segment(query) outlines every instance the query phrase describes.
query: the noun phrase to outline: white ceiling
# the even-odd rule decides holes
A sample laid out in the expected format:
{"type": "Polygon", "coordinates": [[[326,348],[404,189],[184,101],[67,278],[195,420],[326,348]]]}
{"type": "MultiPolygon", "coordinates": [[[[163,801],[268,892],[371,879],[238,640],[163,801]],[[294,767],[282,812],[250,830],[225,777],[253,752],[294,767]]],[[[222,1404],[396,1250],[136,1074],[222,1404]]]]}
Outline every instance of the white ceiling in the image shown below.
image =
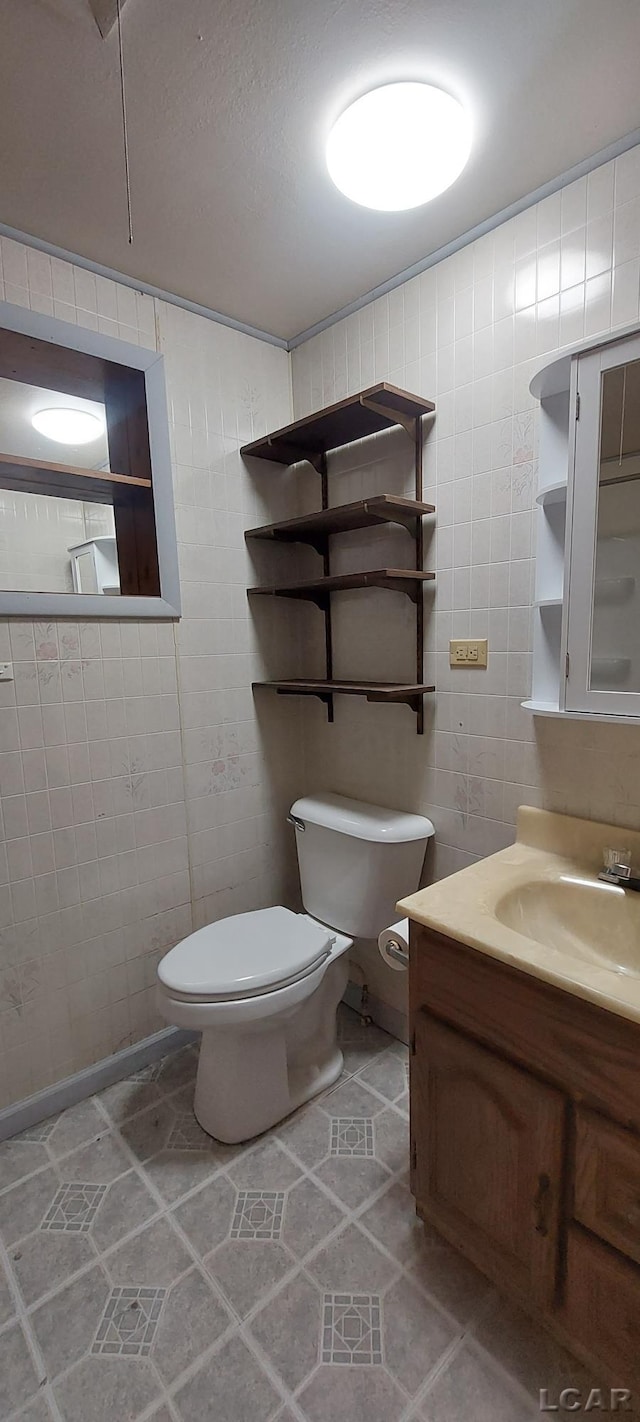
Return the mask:
{"type": "Polygon", "coordinates": [[[135,241],[127,244],[116,29],[103,41],[86,0],[0,0],[0,222],[288,339],[640,125],[640,5],[637,0],[268,0],[127,0],[123,15],[135,241]],[[444,86],[470,106],[476,134],[471,160],[457,184],[433,202],[406,214],[368,212],[335,191],[323,165],[323,140],[333,119],[351,99],[376,84],[402,78],[424,79],[444,86]]]}

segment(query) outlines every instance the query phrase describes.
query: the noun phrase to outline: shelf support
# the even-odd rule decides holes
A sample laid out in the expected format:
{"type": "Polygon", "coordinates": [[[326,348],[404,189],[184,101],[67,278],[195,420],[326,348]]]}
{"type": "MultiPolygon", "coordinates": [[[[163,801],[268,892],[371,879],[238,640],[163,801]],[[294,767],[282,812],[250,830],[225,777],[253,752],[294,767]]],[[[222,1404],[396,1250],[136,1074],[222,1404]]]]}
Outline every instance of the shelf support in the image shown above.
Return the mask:
{"type": "MultiPolygon", "coordinates": [[[[414,438],[414,428],[416,421],[413,416],[407,415],[400,411],[394,410],[394,422],[402,426],[412,439],[414,438]]],[[[374,413],[389,418],[389,409],[372,399],[360,397],[360,403],[363,407],[372,411],[374,413]]]]}
{"type": "MultiPolygon", "coordinates": [[[[292,443],[287,443],[287,457],[289,465],[301,462],[306,462],[310,463],[317,473],[322,474],[323,461],[326,467],[326,454],[320,451],[314,452],[301,446],[299,447],[292,443]]],[[[272,447],[273,442],[269,437],[268,442],[269,446],[272,447]]]]}
{"type": "MultiPolygon", "coordinates": [[[[327,707],[328,716],[328,720],[333,721],[333,693],[319,689],[312,691],[308,691],[303,694],[312,696],[324,703],[327,707]]],[[[300,695],[300,689],[292,688],[276,687],[277,695],[300,695]]]]}
{"type": "MultiPolygon", "coordinates": [[[[421,684],[424,679],[424,590],[421,582],[416,587],[416,683],[421,684]]],[[[417,416],[413,422],[413,436],[415,455],[415,501],[422,501],[423,493],[423,458],[422,425],[421,417],[417,416]]],[[[424,544],[423,521],[420,517],[417,522],[415,545],[416,563],[416,571],[422,571],[424,560],[424,544]]],[[[422,735],[424,731],[424,704],[422,696],[415,708],[417,717],[417,734],[422,735]]]]}
{"type": "MultiPolygon", "coordinates": [[[[325,600],[323,610],[325,626],[325,646],[326,680],[333,680],[333,648],[331,599],[329,595],[325,600]]],[[[321,478],[321,488],[322,510],[328,509],[328,462],[326,452],[320,456],[319,471],[321,478]]],[[[323,553],[323,576],[330,576],[330,561],[329,540],[326,538],[323,553]]],[[[326,697],[328,723],[334,723],[334,704],[333,695],[326,697]]]]}

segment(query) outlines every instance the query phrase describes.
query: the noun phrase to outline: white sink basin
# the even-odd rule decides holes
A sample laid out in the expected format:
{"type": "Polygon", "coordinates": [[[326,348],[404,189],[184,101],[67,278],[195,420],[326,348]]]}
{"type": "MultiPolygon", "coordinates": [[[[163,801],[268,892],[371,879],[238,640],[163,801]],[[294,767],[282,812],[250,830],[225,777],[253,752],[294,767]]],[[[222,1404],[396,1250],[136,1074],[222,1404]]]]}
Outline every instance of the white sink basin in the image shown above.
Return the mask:
{"type": "Polygon", "coordinates": [[[609,969],[640,976],[640,894],[591,878],[562,873],[557,880],[535,879],[512,889],[498,899],[495,905],[496,918],[503,924],[542,946],[609,969]]]}

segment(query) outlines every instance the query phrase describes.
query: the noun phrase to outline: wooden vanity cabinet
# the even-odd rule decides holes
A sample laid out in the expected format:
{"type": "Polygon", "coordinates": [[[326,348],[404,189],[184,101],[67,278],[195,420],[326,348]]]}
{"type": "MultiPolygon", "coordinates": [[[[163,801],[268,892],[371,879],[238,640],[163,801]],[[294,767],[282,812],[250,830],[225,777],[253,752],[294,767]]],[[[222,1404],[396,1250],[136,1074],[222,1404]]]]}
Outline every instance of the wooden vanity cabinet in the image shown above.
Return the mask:
{"type": "Polygon", "coordinates": [[[489,957],[411,923],[410,960],[412,1185],[418,1212],[519,1304],[535,1314],[599,1377],[640,1395],[640,1027],[489,957]]]}

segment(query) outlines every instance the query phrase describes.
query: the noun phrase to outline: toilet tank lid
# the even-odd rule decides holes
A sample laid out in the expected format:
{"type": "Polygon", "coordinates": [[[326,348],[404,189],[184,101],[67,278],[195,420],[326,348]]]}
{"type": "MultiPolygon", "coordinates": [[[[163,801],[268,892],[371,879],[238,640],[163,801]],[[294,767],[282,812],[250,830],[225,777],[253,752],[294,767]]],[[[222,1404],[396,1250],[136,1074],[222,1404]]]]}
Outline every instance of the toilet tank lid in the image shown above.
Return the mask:
{"type": "Polygon", "coordinates": [[[291,814],[300,820],[345,834],[352,837],[379,843],[401,843],[421,840],[426,842],[435,833],[433,823],[424,816],[389,809],[332,793],[323,793],[300,798],[291,806],[291,814]]]}

